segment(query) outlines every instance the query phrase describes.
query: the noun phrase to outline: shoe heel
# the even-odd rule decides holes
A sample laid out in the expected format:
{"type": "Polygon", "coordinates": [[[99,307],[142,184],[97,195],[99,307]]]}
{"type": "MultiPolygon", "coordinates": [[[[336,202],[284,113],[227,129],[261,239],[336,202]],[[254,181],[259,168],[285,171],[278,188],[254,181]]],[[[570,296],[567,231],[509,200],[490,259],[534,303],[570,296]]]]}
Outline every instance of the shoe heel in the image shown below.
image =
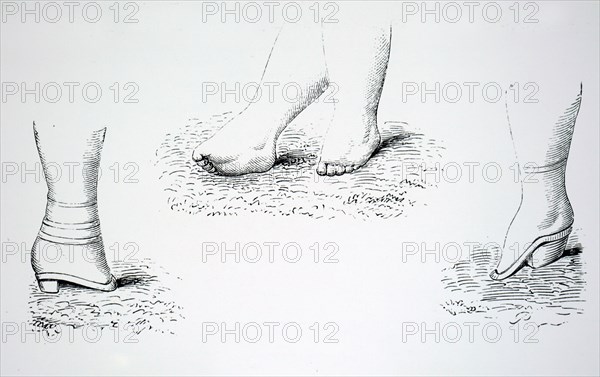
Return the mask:
{"type": "Polygon", "coordinates": [[[45,293],[58,293],[59,290],[58,285],[58,281],[56,280],[40,280],[38,282],[40,290],[45,293]]]}
{"type": "Polygon", "coordinates": [[[540,268],[550,264],[559,259],[563,254],[565,250],[568,239],[568,235],[560,239],[548,242],[543,244],[537,249],[533,253],[527,260],[527,264],[533,268],[540,268]]]}

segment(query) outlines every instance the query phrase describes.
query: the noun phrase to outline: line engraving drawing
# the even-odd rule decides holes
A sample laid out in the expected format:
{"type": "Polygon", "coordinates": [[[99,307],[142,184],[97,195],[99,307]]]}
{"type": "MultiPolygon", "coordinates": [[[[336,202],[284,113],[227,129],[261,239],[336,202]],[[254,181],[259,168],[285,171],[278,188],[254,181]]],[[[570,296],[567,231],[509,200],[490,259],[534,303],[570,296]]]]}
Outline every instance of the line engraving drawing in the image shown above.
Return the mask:
{"type": "MultiPolygon", "coordinates": [[[[348,215],[358,218],[392,218],[403,214],[407,189],[398,186],[371,203],[378,207],[372,212],[363,208],[353,212],[351,195],[345,197],[340,210],[330,213],[318,213],[321,192],[312,191],[314,207],[302,205],[289,209],[284,205],[288,196],[297,201],[306,198],[298,194],[311,194],[303,180],[289,177],[290,171],[280,171],[281,165],[290,167],[312,161],[307,167],[314,169],[317,175],[335,179],[322,183],[342,191],[364,184],[359,178],[368,174],[381,153],[399,153],[399,159],[387,159],[388,169],[368,178],[386,188],[395,164],[405,163],[402,143],[418,135],[407,133],[407,124],[394,121],[377,123],[377,110],[385,79],[391,49],[392,29],[366,23],[345,39],[353,40],[353,47],[348,49],[336,27],[306,28],[283,27],[275,40],[260,82],[299,82],[302,88],[300,100],[291,104],[278,95],[275,102],[259,101],[251,103],[235,117],[228,113],[187,126],[178,133],[169,134],[157,151],[157,163],[162,169],[160,180],[164,181],[170,209],[209,216],[238,215],[241,211],[286,215],[299,214],[332,219],[339,215],[348,215]],[[302,139],[309,131],[293,122],[319,98],[327,97],[328,90],[335,98],[331,120],[319,122],[328,126],[320,143],[304,143],[297,149],[306,153],[290,154],[285,143],[302,139]],[[390,125],[402,125],[391,131],[383,131],[390,125]],[[353,69],[339,69],[350,64],[353,69]],[[202,170],[194,169],[194,161],[202,170]],[[210,179],[203,171],[215,177],[210,179]]],[[[583,83],[574,91],[571,83],[570,90],[548,95],[554,110],[560,113],[552,120],[537,107],[511,103],[506,92],[504,101],[507,124],[519,169],[521,201],[506,232],[502,248],[493,255],[479,251],[478,263],[487,262],[484,277],[478,268],[469,279],[453,281],[449,270],[443,281],[452,291],[461,291],[463,284],[480,286],[483,300],[504,297],[503,291],[513,283],[489,285],[490,281],[504,281],[517,274],[516,279],[524,279],[518,272],[529,268],[542,271],[532,276],[546,276],[544,271],[560,268],[561,257],[576,258],[570,265],[578,279],[566,289],[582,292],[584,282],[579,255],[583,248],[568,243],[574,224],[574,216],[565,185],[565,175],[571,142],[583,95],[583,83]],[[541,124],[541,131],[536,133],[527,128],[531,124],[541,124]]],[[[406,186],[429,187],[424,181],[400,181],[406,186]]],[[[579,302],[581,295],[566,294],[566,302],[579,302]]],[[[536,299],[535,295],[522,297],[525,303],[536,299]]],[[[444,149],[428,146],[429,153],[444,149]]],[[[460,262],[457,268],[472,268],[460,262]]],[[[467,302],[459,298],[451,302],[467,302]]]]}
{"type": "Polygon", "coordinates": [[[525,132],[523,125],[537,115],[530,114],[526,108],[511,109],[507,102],[507,119],[520,171],[520,202],[515,214],[508,227],[502,248],[483,249],[475,250],[469,260],[463,260],[444,270],[443,285],[452,297],[441,306],[453,315],[481,315],[485,318],[507,317],[507,322],[513,324],[523,320],[535,322],[538,326],[551,325],[556,326],[564,324],[569,315],[583,313],[585,281],[581,255],[583,248],[574,229],[574,212],[568,197],[565,182],[565,176],[569,153],[577,116],[581,107],[583,87],[580,83],[579,92],[565,110],[546,129],[547,138],[525,132]],[[490,271],[493,261],[497,261],[494,268],[490,271]]]}
{"type": "MultiPolygon", "coordinates": [[[[279,86],[273,96],[258,97],[238,112],[228,111],[190,119],[186,125],[167,131],[155,151],[154,161],[168,210],[193,216],[224,217],[251,214],[333,220],[344,217],[366,221],[406,217],[428,203],[421,198],[438,184],[423,179],[423,170],[409,171],[406,166],[435,167],[445,160],[446,144],[418,126],[395,117],[382,119],[379,107],[386,83],[395,30],[379,16],[373,20],[359,12],[345,21],[351,28],[316,22],[281,27],[273,41],[259,83],[296,83],[300,89],[292,102],[279,86]]],[[[503,234],[502,246],[474,249],[470,256],[442,270],[442,310],[452,316],[468,319],[500,320],[510,324],[534,322],[536,327],[559,326],[584,313],[586,284],[585,256],[581,242],[585,231],[575,220],[575,213],[567,192],[566,175],[574,132],[582,104],[584,82],[560,77],[566,84],[556,92],[553,80],[544,91],[544,106],[528,106],[508,100],[508,91],[499,90],[502,101],[488,107],[503,110],[518,169],[520,199],[503,234]]],[[[136,334],[152,332],[175,335],[175,325],[185,318],[182,307],[174,300],[171,286],[180,280],[149,258],[123,261],[107,259],[100,223],[98,192],[100,162],[107,130],[33,123],[33,133],[47,188],[45,214],[31,250],[31,264],[36,281],[29,286],[28,306],[32,328],[49,333],[90,326],[102,329],[128,327],[136,334]],[[83,167],[83,173],[68,181],[54,175],[54,165],[66,166],[75,163],[83,167]]],[[[457,221],[453,214],[441,211],[431,216],[442,225],[457,221]]],[[[460,77],[462,62],[444,72],[460,77]]],[[[401,243],[412,236],[399,233],[389,238],[401,243]]],[[[466,133],[464,149],[476,140],[466,133]]],[[[442,124],[445,114],[434,112],[442,124]]],[[[501,81],[518,70],[499,76],[501,81]]],[[[498,203],[495,208],[516,203],[498,203]]]]}
{"type": "MultiPolygon", "coordinates": [[[[534,268],[543,267],[555,261],[562,256],[574,221],[574,213],[566,192],[565,177],[566,167],[576,120],[581,105],[582,85],[575,99],[553,125],[542,161],[532,159],[525,149],[532,146],[523,144],[522,135],[516,134],[517,130],[513,131],[510,120],[510,113],[507,105],[507,117],[517,157],[525,156],[529,159],[520,161],[521,176],[521,201],[505,237],[502,257],[496,269],[492,272],[491,278],[501,280],[507,278],[516,272],[526,264],[534,268]],[[516,241],[521,242],[535,237],[527,248],[519,255],[507,252],[507,248],[516,241]],[[529,201],[545,200],[546,213],[539,214],[528,214],[532,211],[529,201]],[[535,166],[528,166],[528,163],[536,162],[535,166]]],[[[528,115],[515,112],[517,117],[528,115]]],[[[540,143],[544,143],[545,139],[541,139],[540,143]]]]}
{"type": "Polygon", "coordinates": [[[316,170],[319,175],[340,175],[352,172],[363,166],[385,140],[377,128],[377,111],[390,55],[391,37],[391,26],[371,25],[363,19],[348,36],[348,28],[326,27],[283,27],[277,37],[267,61],[261,82],[295,82],[301,86],[299,100],[291,102],[285,100],[285,96],[276,96],[274,101],[260,100],[250,104],[213,136],[199,145],[193,152],[193,158],[201,168],[210,173],[226,175],[236,175],[265,172],[272,168],[276,160],[276,143],[280,134],[296,117],[325,92],[329,84],[335,84],[337,89],[334,115],[323,144],[316,170]],[[350,49],[345,45],[349,37],[355,45],[350,49]]]}
{"type": "Polygon", "coordinates": [[[111,262],[118,278],[112,273],[107,260],[100,227],[97,192],[101,150],[105,139],[106,128],[89,131],[81,128],[40,125],[34,124],[34,136],[48,189],[46,212],[39,233],[31,250],[31,263],[36,276],[38,287],[31,285],[29,307],[32,328],[50,335],[88,326],[104,329],[117,328],[136,334],[149,330],[160,333],[174,334],[173,324],[184,318],[181,307],[174,301],[167,282],[180,280],[147,258],[119,260],[111,262]],[[73,174],[71,180],[55,175],[55,167],[71,163],[82,167],[82,174],[73,174]]]}
{"type": "Polygon", "coordinates": [[[103,291],[114,291],[117,286],[116,278],[111,274],[106,258],[100,227],[97,199],[98,171],[101,151],[105,136],[106,128],[88,132],[84,130],[72,128],[65,130],[55,126],[38,126],[34,125],[34,134],[48,189],[46,212],[38,235],[32,249],[31,261],[41,291],[51,293],[59,293],[59,282],[67,282],[103,291]],[[72,182],[54,178],[51,164],[61,164],[79,161],[84,167],[86,174],[76,175],[72,182]],[[52,260],[43,256],[46,250],[54,248],[58,251],[59,256],[52,260]]]}
{"type": "Polygon", "coordinates": [[[118,282],[118,288],[114,291],[108,292],[65,283],[58,294],[46,293],[38,289],[37,285],[31,283],[28,307],[31,317],[28,324],[31,329],[45,333],[49,337],[56,336],[80,329],[86,330],[92,327],[108,333],[114,329],[120,330],[129,337],[131,341],[138,341],[137,335],[148,332],[173,335],[178,333],[177,324],[185,319],[184,308],[175,300],[172,288],[182,279],[171,274],[148,258],[140,258],[135,260],[113,261],[111,265],[118,282]]]}
{"type": "Polygon", "coordinates": [[[513,325],[520,322],[533,324],[537,327],[564,325],[570,318],[583,314],[584,310],[586,283],[582,247],[577,238],[578,229],[574,229],[562,257],[553,263],[541,268],[524,268],[509,278],[501,280],[493,280],[488,277],[493,262],[500,257],[502,250],[498,247],[474,250],[469,260],[462,260],[442,270],[442,283],[445,293],[441,307],[452,316],[466,320],[494,320],[513,325]]]}
{"type": "Polygon", "coordinates": [[[376,218],[384,219],[405,216],[414,209],[424,204],[420,198],[421,192],[437,185],[432,180],[426,181],[418,171],[404,168],[401,164],[414,167],[425,166],[435,167],[443,155],[444,148],[439,141],[429,138],[425,133],[402,122],[394,121],[382,122],[380,127],[385,136],[388,129],[397,135],[383,144],[361,170],[341,176],[321,176],[317,174],[318,154],[324,139],[323,119],[299,119],[282,132],[277,144],[277,161],[268,172],[238,176],[223,176],[205,173],[189,156],[199,143],[207,138],[233,116],[226,112],[201,121],[192,119],[189,124],[167,135],[156,151],[155,165],[160,169],[159,181],[163,186],[168,207],[172,210],[193,215],[216,216],[237,216],[249,213],[262,213],[277,216],[296,216],[331,219],[342,215],[364,220],[376,218]]]}

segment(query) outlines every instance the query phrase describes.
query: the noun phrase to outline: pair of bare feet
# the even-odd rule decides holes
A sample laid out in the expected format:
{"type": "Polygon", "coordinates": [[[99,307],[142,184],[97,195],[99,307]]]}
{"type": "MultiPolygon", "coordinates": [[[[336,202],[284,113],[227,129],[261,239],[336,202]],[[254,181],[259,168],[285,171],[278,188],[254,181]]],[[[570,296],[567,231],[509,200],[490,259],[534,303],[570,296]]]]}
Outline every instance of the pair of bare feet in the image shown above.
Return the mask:
{"type": "MultiPolygon", "coordinates": [[[[391,30],[389,26],[374,25],[358,28],[352,25],[337,27],[305,27],[286,26],[282,29],[274,45],[261,80],[262,84],[270,83],[272,87],[283,88],[291,84],[300,89],[292,100],[283,89],[270,96],[257,97],[249,106],[214,135],[196,148],[192,156],[199,166],[210,173],[225,175],[237,175],[266,172],[276,163],[276,145],[278,137],[293,119],[324,93],[329,86],[334,93],[331,99],[335,104],[335,114],[327,132],[316,169],[318,174],[332,176],[353,172],[363,166],[383,142],[377,123],[377,112],[390,54],[391,30]],[[348,40],[352,40],[352,47],[348,47],[348,40]]],[[[383,132],[386,138],[396,136],[383,132]]]]}
{"type": "MultiPolygon", "coordinates": [[[[277,135],[265,131],[265,123],[278,121],[268,117],[269,111],[261,109],[259,105],[252,105],[228,123],[212,137],[198,146],[193,153],[193,158],[199,166],[210,173],[232,176],[253,173],[260,173],[270,170],[274,165],[277,159],[276,150],[277,135]]],[[[336,112],[335,118],[330,126],[324,141],[319,161],[316,168],[317,174],[332,176],[352,172],[363,166],[378,148],[383,140],[377,126],[376,113],[366,114],[340,114],[336,112]]]]}

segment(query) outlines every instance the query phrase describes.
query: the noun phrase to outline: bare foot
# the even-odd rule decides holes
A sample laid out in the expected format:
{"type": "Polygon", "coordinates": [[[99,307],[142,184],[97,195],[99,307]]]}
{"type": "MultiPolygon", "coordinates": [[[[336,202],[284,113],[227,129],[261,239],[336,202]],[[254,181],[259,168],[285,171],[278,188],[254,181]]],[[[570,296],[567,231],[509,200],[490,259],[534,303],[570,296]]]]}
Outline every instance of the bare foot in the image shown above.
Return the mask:
{"type": "Polygon", "coordinates": [[[281,121],[270,117],[268,111],[262,111],[262,106],[253,104],[229,122],[213,136],[198,146],[194,151],[192,157],[201,168],[210,173],[232,176],[253,173],[265,172],[272,168],[276,159],[276,134],[274,125],[281,121]]]}
{"type": "MultiPolygon", "coordinates": [[[[331,25],[323,28],[324,49],[331,83],[335,84],[335,115],[324,141],[317,169],[317,174],[332,176],[353,172],[363,166],[380,146],[383,140],[382,133],[377,124],[377,112],[382,91],[390,53],[391,29],[379,20],[373,24],[369,22],[366,26],[357,28],[354,24],[347,23],[342,27],[331,25]],[[347,45],[349,40],[353,41],[351,45],[347,45]]],[[[364,17],[360,10],[354,9],[352,14],[360,20],[364,17]]]]}
{"type": "Polygon", "coordinates": [[[348,114],[339,117],[336,113],[333,123],[328,131],[322,148],[320,161],[317,166],[317,174],[330,176],[353,172],[363,166],[384,142],[401,135],[404,131],[402,123],[396,122],[385,123],[382,127],[378,127],[376,120],[376,114],[364,115],[356,114],[352,116],[348,114]]]}

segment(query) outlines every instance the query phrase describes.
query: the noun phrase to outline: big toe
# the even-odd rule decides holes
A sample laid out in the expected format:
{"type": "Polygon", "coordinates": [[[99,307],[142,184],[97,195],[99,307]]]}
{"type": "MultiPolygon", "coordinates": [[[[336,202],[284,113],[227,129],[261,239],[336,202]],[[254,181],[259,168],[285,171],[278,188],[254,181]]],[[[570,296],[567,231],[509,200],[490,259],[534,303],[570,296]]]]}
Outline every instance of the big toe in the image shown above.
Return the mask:
{"type": "Polygon", "coordinates": [[[210,173],[216,173],[218,172],[215,166],[210,159],[208,154],[203,151],[200,147],[199,147],[194,150],[192,154],[192,158],[196,163],[200,167],[204,170],[210,173]]]}
{"type": "Polygon", "coordinates": [[[199,147],[195,148],[192,154],[192,158],[196,163],[200,164],[207,156],[207,155],[201,147],[203,146],[197,146],[199,147]]]}
{"type": "Polygon", "coordinates": [[[326,175],[327,171],[327,164],[324,162],[322,162],[320,161],[317,166],[316,172],[320,175],[326,175]]]}

